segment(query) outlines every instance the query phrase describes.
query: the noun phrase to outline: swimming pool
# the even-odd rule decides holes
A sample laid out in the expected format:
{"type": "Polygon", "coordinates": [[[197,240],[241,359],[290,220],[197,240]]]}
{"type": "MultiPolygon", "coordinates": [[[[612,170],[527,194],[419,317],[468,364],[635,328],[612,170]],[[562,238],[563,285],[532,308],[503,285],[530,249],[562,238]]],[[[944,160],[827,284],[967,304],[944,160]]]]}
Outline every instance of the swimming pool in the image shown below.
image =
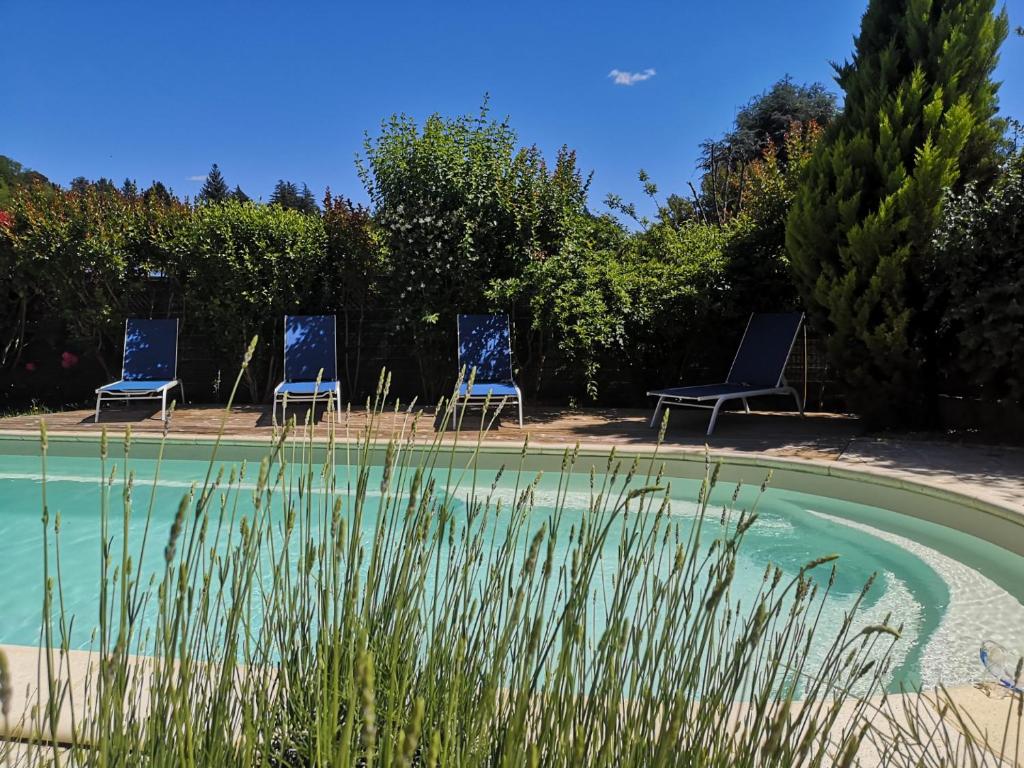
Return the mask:
{"type": "MultiPolygon", "coordinates": [[[[994,640],[1014,648],[1024,634],[1024,607],[1005,575],[1024,572],[1024,559],[994,545],[938,525],[879,508],[770,486],[758,504],[759,517],[743,544],[733,584],[733,599],[748,603],[757,592],[769,563],[790,577],[813,558],[832,553],[839,554],[836,576],[822,613],[821,634],[827,637],[844,619],[871,574],[878,574],[864,602],[863,622],[878,622],[887,616],[905,628],[894,654],[893,684],[956,684],[982,678],[977,651],[983,641],[994,640]]],[[[42,477],[39,456],[0,454],[0,643],[33,645],[39,642],[43,593],[41,503],[42,477]]],[[[63,598],[66,615],[76,617],[72,647],[87,648],[98,616],[100,465],[97,458],[59,455],[48,458],[46,490],[50,516],[60,515],[63,598]]],[[[176,458],[162,461],[153,501],[154,513],[147,534],[144,515],[136,513],[128,525],[129,549],[136,549],[144,534],[152,541],[140,566],[142,573],[157,573],[162,566],[166,541],[182,494],[207,474],[207,460],[176,458]]],[[[602,479],[579,471],[560,490],[557,472],[543,476],[536,485],[533,515],[543,521],[561,493],[567,513],[558,522],[567,529],[578,525],[602,479]]],[[[696,525],[698,481],[678,477],[671,481],[671,516],[684,529],[696,525]]],[[[493,497],[511,505],[524,477],[479,468],[475,481],[477,489],[494,487],[493,497]]],[[[157,464],[153,459],[132,458],[127,469],[135,474],[135,507],[146,507],[157,464]]],[[[126,468],[122,461],[110,461],[107,470],[114,466],[113,497],[118,503],[126,468]]],[[[737,496],[738,507],[750,507],[759,493],[757,485],[742,485],[737,496]]],[[[372,492],[360,535],[372,537],[375,522],[372,492]]],[[[723,484],[715,490],[714,504],[727,504],[734,486],[723,484]]],[[[702,520],[709,542],[722,524],[716,515],[702,520]]],[[[116,509],[110,539],[119,549],[121,520],[116,509]]],[[[607,568],[614,567],[615,530],[607,542],[607,568]]],[[[342,464],[336,470],[343,486],[352,469],[342,464]]],[[[469,494],[464,485],[453,486],[456,500],[469,494]]],[[[380,485],[379,467],[368,486],[373,489],[380,485]]],[[[454,482],[443,471],[438,482],[454,482]]],[[[455,508],[465,510],[465,498],[455,508]]],[[[242,490],[252,490],[251,479],[242,490]]]]}

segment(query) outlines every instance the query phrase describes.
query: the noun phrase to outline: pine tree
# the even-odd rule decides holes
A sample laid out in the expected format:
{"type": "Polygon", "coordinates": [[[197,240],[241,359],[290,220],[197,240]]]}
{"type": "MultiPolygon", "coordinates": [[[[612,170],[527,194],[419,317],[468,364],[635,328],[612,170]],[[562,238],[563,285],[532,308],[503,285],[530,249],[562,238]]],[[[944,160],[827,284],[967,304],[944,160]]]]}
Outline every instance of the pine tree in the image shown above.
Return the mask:
{"type": "Polygon", "coordinates": [[[149,188],[147,188],[143,194],[143,199],[149,202],[155,201],[168,206],[174,199],[173,191],[168,189],[162,182],[154,180],[149,188]]]}
{"type": "Polygon", "coordinates": [[[286,209],[297,209],[299,206],[300,197],[297,185],[282,179],[277,182],[270,199],[271,204],[277,204],[286,209]]]}
{"type": "Polygon", "coordinates": [[[235,189],[230,194],[231,198],[236,201],[242,203],[250,201],[252,199],[241,189],[240,185],[236,185],[235,189]]]}
{"type": "Polygon", "coordinates": [[[137,200],[139,197],[139,193],[137,185],[135,181],[126,177],[120,189],[120,192],[123,197],[128,200],[137,200]]]}
{"type": "Polygon", "coordinates": [[[217,164],[215,162],[211,168],[201,189],[198,198],[202,201],[208,203],[220,203],[226,201],[230,195],[230,191],[217,164]]]}
{"type": "Polygon", "coordinates": [[[994,15],[994,0],[870,0],[851,61],[837,67],[837,81],[845,93],[843,112],[830,127],[810,163],[788,219],[787,243],[792,265],[809,314],[826,337],[830,359],[847,386],[849,402],[873,423],[888,426],[919,419],[929,413],[931,383],[929,346],[936,336],[921,311],[926,299],[922,276],[947,189],[992,179],[997,166],[1003,123],[997,116],[997,84],[990,79],[1009,26],[1005,13],[994,15]]]}
{"type": "Polygon", "coordinates": [[[308,214],[316,214],[319,210],[315,197],[307,185],[303,182],[299,203],[299,210],[308,214]]]}

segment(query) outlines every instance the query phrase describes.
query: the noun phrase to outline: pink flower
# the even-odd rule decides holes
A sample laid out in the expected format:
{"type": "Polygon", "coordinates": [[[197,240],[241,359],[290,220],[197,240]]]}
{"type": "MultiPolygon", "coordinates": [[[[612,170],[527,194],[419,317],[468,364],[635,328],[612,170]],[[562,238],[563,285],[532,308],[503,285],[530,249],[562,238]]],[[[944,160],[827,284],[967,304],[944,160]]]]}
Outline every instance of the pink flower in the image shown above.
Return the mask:
{"type": "Polygon", "coordinates": [[[27,362],[24,367],[26,371],[30,372],[34,372],[36,369],[36,364],[33,362],[27,362]]]}
{"type": "Polygon", "coordinates": [[[62,352],[61,361],[61,366],[65,369],[69,369],[77,365],[79,361],[79,357],[75,354],[68,351],[62,352]]]}

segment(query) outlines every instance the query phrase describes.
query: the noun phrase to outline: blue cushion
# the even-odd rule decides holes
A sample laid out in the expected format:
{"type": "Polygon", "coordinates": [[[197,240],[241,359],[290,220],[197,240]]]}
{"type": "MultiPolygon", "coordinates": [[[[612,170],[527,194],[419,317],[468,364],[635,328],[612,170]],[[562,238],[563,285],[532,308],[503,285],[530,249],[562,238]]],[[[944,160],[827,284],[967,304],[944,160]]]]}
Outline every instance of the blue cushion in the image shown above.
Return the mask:
{"type": "Polygon", "coordinates": [[[458,355],[460,368],[465,367],[467,379],[475,368],[477,379],[508,384],[512,379],[512,369],[509,320],[507,315],[458,315],[458,355]]]}
{"type": "Polygon", "coordinates": [[[122,380],[101,387],[99,391],[108,392],[139,392],[154,391],[171,384],[175,382],[171,380],[163,380],[143,381],[139,380],[127,381],[122,380]]]}
{"type": "Polygon", "coordinates": [[[280,384],[276,391],[278,395],[288,394],[295,395],[314,395],[323,396],[334,393],[335,389],[340,386],[338,381],[321,381],[318,387],[315,381],[303,381],[301,382],[284,382],[280,384]]]}
{"type": "Polygon", "coordinates": [[[336,319],[334,315],[303,316],[291,315],[285,317],[284,358],[284,379],[289,382],[314,382],[321,370],[323,379],[332,380],[337,377],[336,362],[336,319]]]}
{"type": "MultiPolygon", "coordinates": [[[[518,393],[512,384],[504,383],[498,383],[480,382],[478,381],[473,383],[473,388],[471,394],[472,397],[486,397],[489,392],[492,398],[499,399],[503,397],[517,397],[518,393]]],[[[459,397],[465,397],[467,393],[468,383],[461,383],[459,391],[459,397]]]]}
{"type": "Polygon", "coordinates": [[[141,382],[166,381],[176,376],[176,364],[178,319],[146,319],[130,318],[126,322],[122,376],[123,381],[137,381],[141,382]]]}

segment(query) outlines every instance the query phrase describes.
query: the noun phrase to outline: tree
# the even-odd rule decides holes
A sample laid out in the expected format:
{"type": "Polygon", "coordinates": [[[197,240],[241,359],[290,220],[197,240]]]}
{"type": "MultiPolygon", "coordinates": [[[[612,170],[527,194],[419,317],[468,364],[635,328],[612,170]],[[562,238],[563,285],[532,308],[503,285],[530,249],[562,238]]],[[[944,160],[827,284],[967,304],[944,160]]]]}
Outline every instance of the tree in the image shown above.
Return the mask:
{"type": "Polygon", "coordinates": [[[303,183],[302,188],[302,192],[300,196],[300,210],[305,213],[313,214],[319,211],[314,195],[307,185],[303,183]]]}
{"type": "Polygon", "coordinates": [[[844,109],[818,146],[788,219],[787,245],[806,306],[818,328],[827,336],[827,349],[834,366],[847,385],[849,401],[873,423],[886,426],[927,417],[935,377],[930,369],[934,334],[921,310],[925,299],[921,276],[948,187],[958,191],[967,182],[987,183],[997,167],[1003,124],[997,117],[997,85],[990,79],[1009,26],[1004,12],[994,16],[994,0],[870,0],[851,61],[837,67],[837,80],[845,93],[844,109]]]}
{"type": "Polygon", "coordinates": [[[282,179],[277,182],[269,202],[279,205],[283,208],[309,214],[316,214],[319,209],[312,193],[306,184],[302,184],[301,192],[297,183],[286,181],[282,179]]]}
{"type": "Polygon", "coordinates": [[[0,210],[6,209],[11,203],[14,196],[20,189],[39,188],[47,190],[51,192],[56,189],[56,185],[52,184],[44,175],[36,171],[26,168],[20,163],[4,155],[0,155],[0,210]]]}
{"type": "Polygon", "coordinates": [[[138,187],[135,181],[126,177],[119,191],[126,200],[135,200],[139,198],[139,194],[138,187]]]}
{"type": "Polygon", "coordinates": [[[215,162],[211,168],[202,187],[198,196],[199,200],[206,203],[220,203],[224,202],[230,198],[230,191],[217,164],[215,162]]]}
{"type": "Polygon", "coordinates": [[[932,297],[944,303],[933,307],[941,320],[939,327],[944,348],[951,352],[944,362],[948,379],[953,379],[954,391],[993,399],[1006,398],[1024,403],[1024,274],[1024,151],[1017,150],[989,192],[980,196],[973,184],[947,202],[943,220],[936,237],[936,255],[928,273],[949,289],[932,297]]]}
{"type": "Polygon", "coordinates": [[[576,168],[574,154],[564,147],[550,170],[537,148],[517,148],[517,137],[507,121],[490,120],[485,103],[479,114],[449,118],[434,114],[420,126],[410,117],[396,115],[383,124],[380,136],[367,139],[358,169],[373,205],[380,238],[389,256],[397,299],[398,323],[412,341],[421,368],[423,391],[433,398],[443,387],[436,374],[438,360],[451,360],[456,312],[483,311],[493,305],[487,291],[493,281],[516,277],[531,258],[543,258],[557,251],[585,206],[586,185],[576,168]]]}
{"type": "Polygon", "coordinates": [[[728,154],[748,162],[760,158],[770,145],[776,149],[780,163],[784,165],[787,160],[786,149],[786,137],[794,123],[805,125],[813,124],[824,127],[831,123],[837,113],[836,98],[822,83],[796,84],[787,76],[773,84],[771,88],[750,100],[737,114],[734,128],[721,142],[728,154]]]}
{"type": "Polygon", "coordinates": [[[276,184],[269,203],[278,205],[285,209],[296,210],[300,200],[297,184],[280,179],[276,184]]]}
{"type": "Polygon", "coordinates": [[[836,116],[836,98],[822,83],[796,84],[787,75],[763,93],[751,99],[737,114],[733,129],[720,140],[708,140],[703,143],[699,165],[702,175],[697,189],[693,189],[692,207],[696,215],[705,222],[726,223],[742,211],[751,163],[757,161],[771,147],[782,170],[788,162],[786,136],[794,125],[826,127],[836,116]]]}
{"type": "Polygon", "coordinates": [[[339,349],[346,390],[351,395],[359,390],[365,326],[367,312],[383,291],[387,274],[387,262],[379,245],[370,210],[343,197],[333,197],[328,188],[324,196],[322,217],[326,238],[326,271],[318,282],[320,296],[319,305],[339,315],[339,349]]]}
{"type": "Polygon", "coordinates": [[[244,203],[245,202],[249,202],[251,198],[243,191],[239,185],[237,185],[230,195],[232,199],[238,202],[244,203]]]}
{"type": "Polygon", "coordinates": [[[162,204],[168,205],[176,201],[172,190],[169,190],[161,181],[153,181],[150,186],[143,193],[143,199],[148,202],[155,200],[162,204]]]}

